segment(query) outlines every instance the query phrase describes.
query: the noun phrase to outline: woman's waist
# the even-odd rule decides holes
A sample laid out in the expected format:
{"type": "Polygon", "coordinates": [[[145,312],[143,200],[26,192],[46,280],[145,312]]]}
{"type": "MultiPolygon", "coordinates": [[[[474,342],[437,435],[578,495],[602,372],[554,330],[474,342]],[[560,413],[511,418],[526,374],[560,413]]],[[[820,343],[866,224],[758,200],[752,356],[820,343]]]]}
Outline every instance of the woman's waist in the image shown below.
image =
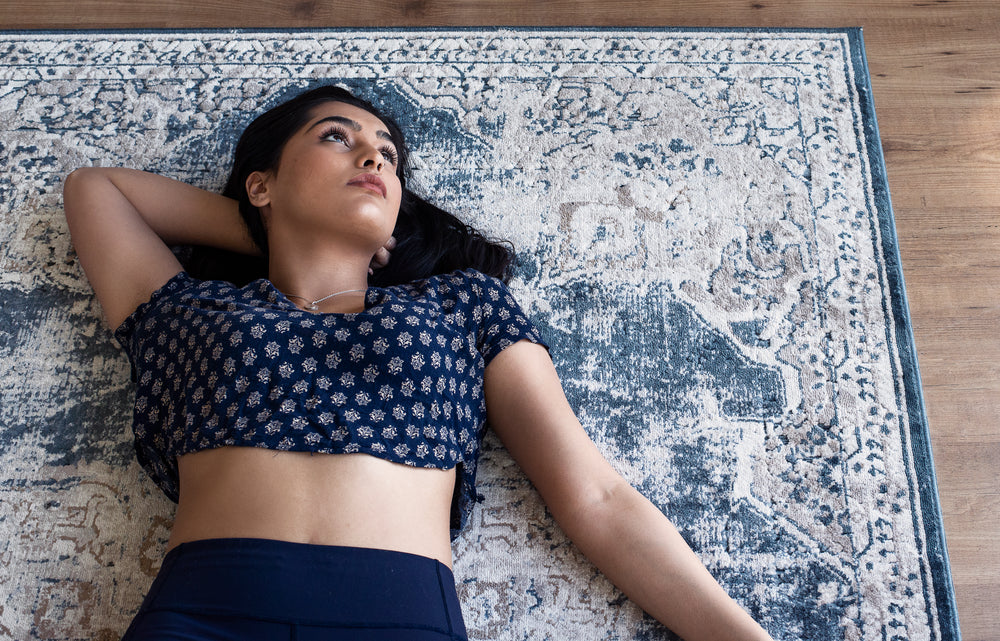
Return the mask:
{"type": "Polygon", "coordinates": [[[178,462],[181,492],[169,549],[183,542],[219,538],[257,538],[323,545],[353,546],[406,552],[436,559],[451,567],[449,520],[455,484],[455,470],[410,467],[361,454],[338,455],[280,452],[259,449],[226,447],[180,457],[178,462]]]}

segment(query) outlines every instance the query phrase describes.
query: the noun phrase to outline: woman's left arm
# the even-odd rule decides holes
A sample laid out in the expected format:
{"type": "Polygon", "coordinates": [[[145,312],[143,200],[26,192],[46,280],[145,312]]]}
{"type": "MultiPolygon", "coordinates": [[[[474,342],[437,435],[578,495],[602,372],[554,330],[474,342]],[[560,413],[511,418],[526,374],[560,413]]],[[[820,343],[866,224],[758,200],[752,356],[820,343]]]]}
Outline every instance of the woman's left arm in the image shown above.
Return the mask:
{"type": "Polygon", "coordinates": [[[567,400],[554,367],[544,348],[522,340],[497,355],[486,369],[484,385],[489,423],[530,480],[563,530],[595,565],[636,604],[687,641],[771,639],[767,633],[727,595],[699,560],[667,518],[611,467],[582,428],[567,400]]]}

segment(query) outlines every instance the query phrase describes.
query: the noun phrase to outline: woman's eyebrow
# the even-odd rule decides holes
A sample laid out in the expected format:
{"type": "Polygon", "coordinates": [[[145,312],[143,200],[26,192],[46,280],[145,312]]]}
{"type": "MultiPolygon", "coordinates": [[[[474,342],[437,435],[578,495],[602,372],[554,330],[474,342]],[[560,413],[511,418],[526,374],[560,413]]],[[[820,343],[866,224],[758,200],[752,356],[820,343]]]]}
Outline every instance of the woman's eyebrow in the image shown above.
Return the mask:
{"type": "MultiPolygon", "coordinates": [[[[310,130],[325,122],[334,122],[345,126],[356,132],[360,132],[363,128],[357,121],[343,116],[331,116],[320,119],[309,128],[310,130]]],[[[387,131],[381,130],[376,130],[376,137],[382,139],[392,142],[392,137],[387,131]]]]}

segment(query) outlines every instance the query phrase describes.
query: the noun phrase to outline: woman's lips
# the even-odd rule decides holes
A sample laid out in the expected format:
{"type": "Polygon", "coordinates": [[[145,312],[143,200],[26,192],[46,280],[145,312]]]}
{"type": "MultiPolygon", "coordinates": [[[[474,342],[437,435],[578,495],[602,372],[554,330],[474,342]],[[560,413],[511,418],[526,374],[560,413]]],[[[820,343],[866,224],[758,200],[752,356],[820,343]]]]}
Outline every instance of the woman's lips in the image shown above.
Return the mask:
{"type": "Polygon", "coordinates": [[[378,175],[365,173],[358,176],[349,181],[348,185],[358,186],[364,188],[369,189],[378,193],[384,198],[387,194],[384,182],[378,175]]]}

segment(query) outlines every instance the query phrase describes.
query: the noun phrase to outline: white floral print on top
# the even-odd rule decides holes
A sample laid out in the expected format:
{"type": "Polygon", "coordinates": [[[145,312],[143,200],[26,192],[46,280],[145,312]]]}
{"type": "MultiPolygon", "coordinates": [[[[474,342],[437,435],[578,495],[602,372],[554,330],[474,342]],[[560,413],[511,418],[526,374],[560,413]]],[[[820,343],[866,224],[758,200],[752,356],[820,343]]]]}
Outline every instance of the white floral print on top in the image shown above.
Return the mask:
{"type": "Polygon", "coordinates": [[[322,453],[364,453],[407,465],[444,469],[460,466],[451,521],[453,537],[462,528],[476,499],[475,474],[485,420],[483,373],[489,362],[506,347],[523,339],[548,347],[502,281],[473,270],[462,270],[394,287],[368,289],[363,312],[347,314],[317,314],[301,311],[265,278],[239,288],[223,281],[200,281],[181,271],[156,292],[118,327],[114,334],[128,352],[136,388],[133,424],[137,459],[169,499],[178,500],[177,456],[226,445],[322,453]]]}

